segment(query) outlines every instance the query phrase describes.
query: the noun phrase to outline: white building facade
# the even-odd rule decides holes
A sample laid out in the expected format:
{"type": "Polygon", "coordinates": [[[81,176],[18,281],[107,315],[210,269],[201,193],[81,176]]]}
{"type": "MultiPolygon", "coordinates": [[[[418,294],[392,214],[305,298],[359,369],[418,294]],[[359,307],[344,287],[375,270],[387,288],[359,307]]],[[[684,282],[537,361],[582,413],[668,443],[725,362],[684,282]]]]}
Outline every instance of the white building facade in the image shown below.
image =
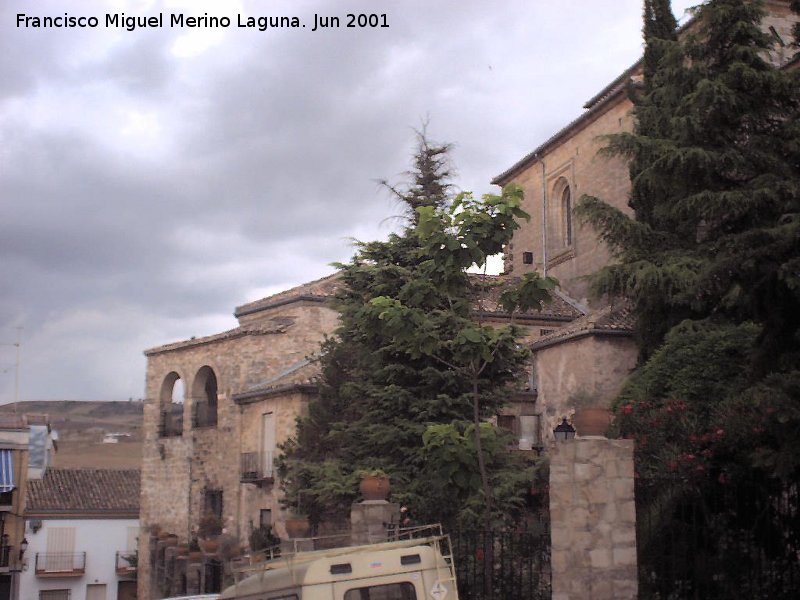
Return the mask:
{"type": "Polygon", "coordinates": [[[29,489],[29,502],[25,512],[27,549],[24,556],[20,581],[20,600],[133,600],[136,596],[137,541],[139,533],[138,507],[139,499],[139,472],[130,470],[85,469],[49,469],[41,481],[31,482],[29,489]]]}

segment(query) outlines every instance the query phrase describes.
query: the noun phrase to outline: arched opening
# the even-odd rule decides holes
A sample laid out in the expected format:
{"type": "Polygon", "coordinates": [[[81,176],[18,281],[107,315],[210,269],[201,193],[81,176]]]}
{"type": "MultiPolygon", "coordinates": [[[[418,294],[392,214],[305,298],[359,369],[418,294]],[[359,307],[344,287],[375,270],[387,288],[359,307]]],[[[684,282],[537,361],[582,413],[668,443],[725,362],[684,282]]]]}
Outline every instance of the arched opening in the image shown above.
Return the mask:
{"type": "Polygon", "coordinates": [[[573,242],[572,204],[571,193],[568,183],[564,188],[561,195],[563,227],[563,238],[564,246],[571,246],[573,242]]]}
{"type": "Polygon", "coordinates": [[[215,427],[217,424],[217,408],[218,386],[216,375],[211,367],[205,366],[200,369],[195,377],[192,389],[193,417],[193,427],[215,427]]]}
{"type": "Polygon", "coordinates": [[[160,412],[159,433],[160,437],[170,437],[181,436],[183,431],[183,416],[184,386],[183,381],[177,372],[172,371],[163,380],[160,392],[159,405],[160,412]]]}

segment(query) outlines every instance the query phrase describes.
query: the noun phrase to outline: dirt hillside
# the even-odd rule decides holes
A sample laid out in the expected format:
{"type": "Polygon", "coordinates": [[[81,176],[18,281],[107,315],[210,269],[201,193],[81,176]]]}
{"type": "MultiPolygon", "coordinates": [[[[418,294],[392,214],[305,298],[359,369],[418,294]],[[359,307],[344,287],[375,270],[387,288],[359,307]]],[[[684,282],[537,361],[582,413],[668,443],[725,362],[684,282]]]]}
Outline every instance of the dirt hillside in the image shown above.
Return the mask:
{"type": "Polygon", "coordinates": [[[140,468],[142,451],[142,417],[143,403],[136,401],[123,402],[109,401],[26,401],[16,406],[12,404],[0,406],[0,413],[33,413],[49,415],[51,426],[58,434],[58,449],[55,455],[54,467],[140,468]],[[104,443],[107,434],[116,434],[117,443],[104,443]]]}

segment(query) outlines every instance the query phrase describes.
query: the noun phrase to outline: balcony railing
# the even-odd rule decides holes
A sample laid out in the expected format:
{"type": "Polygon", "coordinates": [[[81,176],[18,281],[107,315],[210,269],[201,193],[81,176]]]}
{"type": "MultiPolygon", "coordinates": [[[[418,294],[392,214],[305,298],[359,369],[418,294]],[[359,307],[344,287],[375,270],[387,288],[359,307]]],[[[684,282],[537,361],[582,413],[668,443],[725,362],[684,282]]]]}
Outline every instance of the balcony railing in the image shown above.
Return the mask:
{"type": "Polygon", "coordinates": [[[250,452],[242,453],[241,458],[241,482],[246,483],[251,483],[270,482],[274,481],[273,462],[273,452],[250,452]]]}
{"type": "Polygon", "coordinates": [[[116,573],[119,575],[132,575],[136,573],[137,569],[137,559],[136,552],[132,550],[125,551],[117,551],[115,560],[116,568],[116,573]]]}
{"type": "Polygon", "coordinates": [[[12,491],[0,492],[0,511],[9,511],[13,510],[13,489],[12,491]]]}
{"type": "Polygon", "coordinates": [[[173,404],[162,410],[160,414],[159,437],[177,437],[182,435],[183,431],[183,404],[173,404]]]}
{"type": "Polygon", "coordinates": [[[77,577],[81,576],[85,573],[86,559],[86,552],[78,553],[36,553],[35,562],[35,572],[37,576],[44,577],[77,577]]]}
{"type": "Polygon", "coordinates": [[[217,405],[207,400],[195,400],[193,406],[193,428],[210,427],[216,427],[217,423],[217,405]]]}

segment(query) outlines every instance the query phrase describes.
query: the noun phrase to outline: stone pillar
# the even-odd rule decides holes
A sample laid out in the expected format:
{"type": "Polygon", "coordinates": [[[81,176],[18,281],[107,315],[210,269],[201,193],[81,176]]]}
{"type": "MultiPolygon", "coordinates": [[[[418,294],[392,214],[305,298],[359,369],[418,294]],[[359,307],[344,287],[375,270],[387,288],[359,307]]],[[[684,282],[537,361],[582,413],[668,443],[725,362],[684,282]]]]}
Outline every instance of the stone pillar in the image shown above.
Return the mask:
{"type": "Polygon", "coordinates": [[[550,503],[552,558],[552,600],[635,600],[638,594],[634,487],[633,440],[610,440],[600,437],[587,437],[550,444],[550,503]]]}
{"type": "Polygon", "coordinates": [[[391,503],[385,500],[365,500],[351,505],[351,533],[353,545],[366,544],[387,541],[389,525],[398,525],[400,515],[400,505],[396,503],[391,503]]]}

